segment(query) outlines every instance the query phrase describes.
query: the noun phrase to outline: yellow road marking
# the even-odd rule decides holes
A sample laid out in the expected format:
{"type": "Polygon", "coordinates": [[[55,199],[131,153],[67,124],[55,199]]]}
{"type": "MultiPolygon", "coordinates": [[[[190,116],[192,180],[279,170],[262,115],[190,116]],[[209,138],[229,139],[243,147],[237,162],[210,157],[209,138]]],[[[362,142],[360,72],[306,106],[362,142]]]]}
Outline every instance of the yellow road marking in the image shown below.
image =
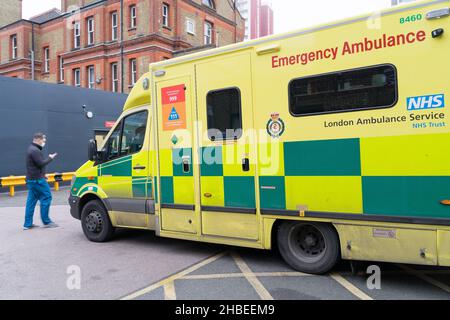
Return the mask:
{"type": "MultiPolygon", "coordinates": [[[[218,274],[196,275],[187,275],[181,278],[183,279],[190,280],[200,280],[210,279],[233,278],[237,278],[242,277],[251,276],[250,274],[238,273],[228,273],[226,274],[218,274]]],[[[291,277],[306,276],[310,276],[312,275],[299,272],[261,272],[259,273],[253,273],[251,274],[257,277],[291,277]]]]}
{"type": "Polygon", "coordinates": [[[122,300],[131,300],[148,293],[154,290],[186,275],[210,263],[211,263],[224,256],[228,252],[222,252],[211,257],[180,272],[176,274],[162,280],[150,286],[140,290],[120,299],[122,300]]]}
{"type": "Polygon", "coordinates": [[[362,300],[373,300],[373,298],[372,298],[355,286],[347,280],[337,273],[332,273],[330,276],[346,289],[353,294],[353,295],[362,300]]]}
{"type": "Polygon", "coordinates": [[[253,287],[258,294],[261,298],[263,300],[274,300],[273,298],[267,290],[257,278],[255,275],[241,257],[234,252],[233,251],[232,256],[236,263],[239,268],[242,272],[245,277],[253,287]]]}
{"type": "Polygon", "coordinates": [[[166,300],[176,300],[176,294],[175,290],[174,281],[167,283],[164,286],[165,301],[166,300]]]}
{"type": "Polygon", "coordinates": [[[398,265],[397,263],[397,266],[409,273],[433,285],[449,293],[450,293],[450,287],[430,277],[429,276],[418,271],[403,265],[398,265]]]}

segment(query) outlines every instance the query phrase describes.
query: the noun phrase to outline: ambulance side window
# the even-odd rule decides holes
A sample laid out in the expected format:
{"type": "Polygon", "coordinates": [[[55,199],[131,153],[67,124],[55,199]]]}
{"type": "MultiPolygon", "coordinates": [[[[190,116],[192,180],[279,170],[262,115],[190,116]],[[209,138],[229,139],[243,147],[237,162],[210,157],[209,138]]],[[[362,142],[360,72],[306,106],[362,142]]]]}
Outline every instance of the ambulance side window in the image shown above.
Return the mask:
{"type": "Polygon", "coordinates": [[[242,122],[241,99],[241,91],[237,88],[228,88],[226,89],[216,90],[208,93],[207,98],[207,114],[208,136],[211,141],[223,140],[238,140],[242,135],[242,122]]]}
{"type": "Polygon", "coordinates": [[[394,65],[380,65],[376,66],[368,67],[297,79],[292,80],[289,85],[289,97],[290,111],[293,116],[303,116],[354,111],[392,107],[396,104],[398,99],[397,86],[397,73],[394,65]]]}
{"type": "Polygon", "coordinates": [[[145,135],[147,123],[148,111],[143,111],[131,115],[125,118],[124,123],[121,144],[120,156],[130,155],[138,152],[142,149],[144,142],[145,135]]]}

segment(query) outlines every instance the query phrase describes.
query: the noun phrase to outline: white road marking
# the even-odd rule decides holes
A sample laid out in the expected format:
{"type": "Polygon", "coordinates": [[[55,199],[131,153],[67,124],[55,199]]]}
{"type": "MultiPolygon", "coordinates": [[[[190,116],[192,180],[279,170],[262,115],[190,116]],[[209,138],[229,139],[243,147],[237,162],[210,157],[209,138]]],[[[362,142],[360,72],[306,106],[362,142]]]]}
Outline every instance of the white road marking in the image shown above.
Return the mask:
{"type": "Polygon", "coordinates": [[[355,286],[339,274],[337,273],[332,273],[330,276],[346,289],[353,294],[353,295],[362,300],[373,300],[373,298],[372,298],[355,286]]]}
{"type": "Polygon", "coordinates": [[[257,278],[242,258],[234,252],[232,252],[232,256],[236,263],[239,268],[242,272],[245,277],[253,287],[258,294],[261,298],[263,300],[274,300],[273,298],[267,290],[257,278]]]}
{"type": "Polygon", "coordinates": [[[162,280],[150,286],[133,293],[120,299],[122,300],[130,300],[135,299],[154,290],[186,275],[206,265],[215,261],[224,256],[228,252],[222,252],[211,257],[180,272],[176,274],[162,280]]]}
{"type": "Polygon", "coordinates": [[[421,272],[413,269],[404,265],[399,265],[397,264],[398,267],[415,276],[449,293],[450,293],[450,287],[445,284],[440,282],[421,272]]]}
{"type": "Polygon", "coordinates": [[[167,283],[164,286],[165,301],[166,300],[176,300],[176,294],[175,290],[174,281],[167,283]]]}

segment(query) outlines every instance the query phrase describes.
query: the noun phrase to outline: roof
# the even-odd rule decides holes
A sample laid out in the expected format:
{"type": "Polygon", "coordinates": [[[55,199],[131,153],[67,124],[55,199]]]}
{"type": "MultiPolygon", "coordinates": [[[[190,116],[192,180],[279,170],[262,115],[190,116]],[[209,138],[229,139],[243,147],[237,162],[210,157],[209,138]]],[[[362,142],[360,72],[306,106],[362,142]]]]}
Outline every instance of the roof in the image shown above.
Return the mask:
{"type": "Polygon", "coordinates": [[[55,8],[52,9],[45,12],[30,18],[29,20],[36,23],[40,24],[48,21],[58,17],[62,15],[62,13],[59,9],[55,8]]]}

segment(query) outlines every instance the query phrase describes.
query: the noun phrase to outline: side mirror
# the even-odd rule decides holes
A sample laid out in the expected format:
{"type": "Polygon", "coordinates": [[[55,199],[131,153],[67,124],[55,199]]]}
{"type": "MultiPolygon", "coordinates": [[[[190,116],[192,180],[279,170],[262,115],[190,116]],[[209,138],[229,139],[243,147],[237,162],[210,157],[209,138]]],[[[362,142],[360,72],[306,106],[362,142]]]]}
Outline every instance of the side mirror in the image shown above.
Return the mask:
{"type": "Polygon", "coordinates": [[[91,161],[96,161],[97,159],[98,154],[97,147],[97,142],[95,139],[91,139],[89,142],[88,153],[88,159],[91,161]]]}

